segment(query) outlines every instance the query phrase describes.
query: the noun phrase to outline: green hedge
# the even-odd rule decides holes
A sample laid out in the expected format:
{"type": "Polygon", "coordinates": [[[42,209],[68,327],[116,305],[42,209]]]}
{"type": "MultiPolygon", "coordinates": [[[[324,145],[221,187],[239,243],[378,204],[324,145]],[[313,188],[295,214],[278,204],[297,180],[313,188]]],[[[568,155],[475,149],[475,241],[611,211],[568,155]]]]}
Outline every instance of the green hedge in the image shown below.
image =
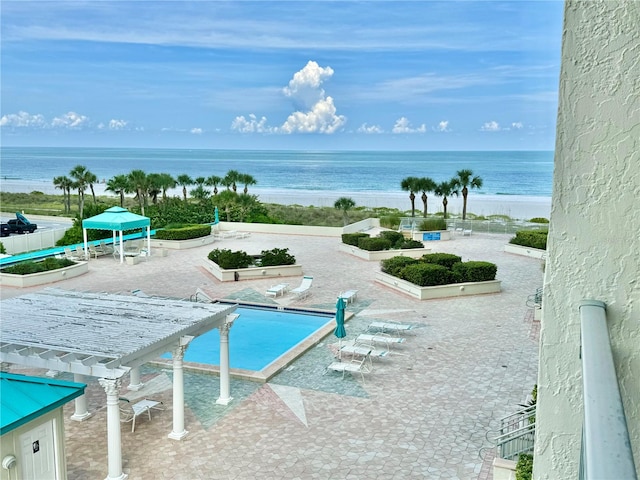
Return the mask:
{"type": "Polygon", "coordinates": [[[516,480],[532,480],[533,462],[533,455],[529,454],[520,454],[517,461],[516,466],[516,480]]]}
{"type": "Polygon", "coordinates": [[[366,238],[360,238],[357,245],[360,249],[368,251],[378,251],[387,250],[391,248],[391,242],[384,238],[375,237],[371,237],[367,236],[366,238]]]}
{"type": "Polygon", "coordinates": [[[228,249],[215,249],[208,254],[208,258],[215,263],[222,269],[234,269],[247,268],[254,263],[254,259],[244,251],[232,251],[228,249]]]}
{"type": "Polygon", "coordinates": [[[454,264],[451,270],[457,283],[490,281],[495,279],[497,271],[497,266],[493,263],[481,261],[469,261],[467,262],[459,262],[454,264]]]}
{"type": "Polygon", "coordinates": [[[421,222],[418,227],[418,231],[436,231],[447,230],[446,221],[442,218],[434,218],[432,219],[426,219],[421,222]]]}
{"type": "Polygon", "coordinates": [[[424,244],[421,242],[416,240],[410,239],[405,239],[399,246],[400,249],[407,249],[424,248],[424,244]]]}
{"type": "Polygon", "coordinates": [[[445,253],[434,253],[430,254],[426,254],[421,257],[421,260],[426,263],[431,263],[446,267],[447,269],[451,269],[455,263],[461,262],[461,257],[457,255],[445,253]]]}
{"type": "Polygon", "coordinates": [[[514,244],[529,247],[544,250],[546,250],[548,231],[546,230],[521,230],[517,231],[515,237],[510,240],[510,244],[514,244]]]}
{"type": "Polygon", "coordinates": [[[295,265],[296,261],[295,257],[288,253],[288,249],[283,249],[273,248],[275,249],[262,251],[261,253],[260,266],[272,266],[291,265],[295,265]]]}
{"type": "Polygon", "coordinates": [[[400,271],[406,266],[414,263],[418,263],[419,260],[404,256],[396,256],[391,258],[382,260],[381,263],[381,272],[389,274],[395,276],[399,276],[400,271]]]}
{"type": "Polygon", "coordinates": [[[454,283],[454,277],[452,272],[448,269],[440,265],[420,262],[418,262],[407,266],[400,271],[399,277],[420,287],[443,285],[454,283]]]}
{"type": "Polygon", "coordinates": [[[342,234],[342,243],[358,247],[358,243],[361,238],[368,238],[369,236],[368,234],[360,232],[356,232],[358,233],[350,233],[342,234]]]}
{"type": "Polygon", "coordinates": [[[67,259],[60,259],[52,257],[49,257],[39,262],[31,261],[25,261],[2,269],[2,273],[22,275],[37,273],[54,270],[70,266],[76,263],[67,259]]]}
{"type": "Polygon", "coordinates": [[[184,226],[176,226],[168,227],[164,229],[156,231],[155,238],[162,240],[185,240],[203,237],[211,234],[211,225],[186,225],[184,226]]]}
{"type": "Polygon", "coordinates": [[[388,240],[391,244],[391,249],[399,249],[404,242],[405,238],[403,234],[399,232],[395,231],[383,231],[379,233],[378,237],[388,240]]]}

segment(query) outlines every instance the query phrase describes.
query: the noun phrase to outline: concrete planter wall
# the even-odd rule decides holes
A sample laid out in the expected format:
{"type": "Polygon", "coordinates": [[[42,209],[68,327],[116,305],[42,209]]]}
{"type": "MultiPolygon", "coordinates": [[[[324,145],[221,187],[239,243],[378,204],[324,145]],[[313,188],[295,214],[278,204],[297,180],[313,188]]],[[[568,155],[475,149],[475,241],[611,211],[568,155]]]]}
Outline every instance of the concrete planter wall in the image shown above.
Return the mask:
{"type": "Polygon", "coordinates": [[[205,260],[204,264],[205,268],[219,280],[223,282],[236,281],[236,272],[238,276],[237,280],[244,280],[279,277],[296,276],[300,276],[303,274],[301,265],[272,266],[264,267],[254,267],[239,269],[222,269],[215,263],[209,260],[205,260]]]}
{"type": "Polygon", "coordinates": [[[367,251],[351,245],[340,243],[340,251],[350,254],[362,259],[370,261],[379,261],[397,256],[405,256],[416,259],[421,258],[422,256],[431,252],[431,248],[427,247],[423,248],[390,250],[374,251],[367,251]]]}
{"type": "Polygon", "coordinates": [[[508,243],[510,244],[505,245],[504,250],[505,252],[519,255],[526,256],[532,258],[542,259],[546,258],[546,250],[543,250],[530,247],[512,244],[508,243]]]}
{"type": "Polygon", "coordinates": [[[466,296],[482,294],[499,293],[501,290],[501,281],[497,280],[481,282],[470,282],[439,286],[425,287],[421,287],[406,281],[385,273],[380,272],[376,274],[375,281],[386,286],[420,300],[466,296]]]}
{"type": "Polygon", "coordinates": [[[207,236],[185,240],[169,240],[151,239],[152,255],[155,253],[152,249],[156,248],[178,250],[194,248],[214,243],[215,239],[213,235],[209,235],[207,236]]]}
{"type": "Polygon", "coordinates": [[[452,232],[447,230],[442,230],[440,231],[414,231],[412,237],[413,241],[414,240],[425,242],[432,241],[440,241],[451,240],[451,236],[452,232]]]}
{"type": "Polygon", "coordinates": [[[24,275],[20,275],[4,273],[0,273],[0,285],[5,286],[17,287],[21,288],[30,287],[52,283],[79,276],[88,272],[88,262],[82,260],[74,265],[54,270],[24,275]]]}

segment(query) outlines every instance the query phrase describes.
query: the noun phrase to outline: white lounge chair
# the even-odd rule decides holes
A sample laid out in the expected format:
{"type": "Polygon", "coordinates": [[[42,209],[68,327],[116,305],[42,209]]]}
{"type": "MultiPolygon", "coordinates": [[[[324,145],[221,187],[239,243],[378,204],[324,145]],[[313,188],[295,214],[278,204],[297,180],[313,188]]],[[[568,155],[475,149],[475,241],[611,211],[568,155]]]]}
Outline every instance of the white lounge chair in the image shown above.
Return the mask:
{"type": "Polygon", "coordinates": [[[108,254],[104,251],[98,246],[90,243],[88,246],[89,257],[93,256],[96,260],[99,256],[102,256],[108,254]]]}
{"type": "Polygon", "coordinates": [[[349,354],[351,355],[352,360],[356,357],[368,355],[371,363],[373,357],[381,358],[386,356],[389,354],[389,350],[385,348],[378,348],[371,344],[363,343],[356,341],[351,341],[340,348],[340,358],[342,358],[342,353],[349,354]]]}
{"type": "Polygon", "coordinates": [[[86,255],[84,249],[82,246],[78,245],[76,245],[75,250],[75,254],[80,260],[84,260],[88,259],[88,251],[86,255]]]}
{"type": "Polygon", "coordinates": [[[310,294],[310,288],[312,284],[313,278],[312,276],[304,276],[300,286],[293,289],[290,291],[298,298],[304,298],[310,294]]]}
{"type": "Polygon", "coordinates": [[[356,343],[363,343],[373,345],[382,344],[380,345],[385,345],[390,351],[392,344],[399,344],[405,342],[405,338],[399,337],[393,337],[386,334],[381,333],[379,334],[360,334],[356,339],[356,343]]]}
{"type": "Polygon", "coordinates": [[[287,292],[289,285],[288,283],[279,283],[281,284],[274,285],[269,288],[266,292],[265,295],[268,297],[275,297],[282,296],[287,292]]]}
{"type": "Polygon", "coordinates": [[[358,290],[349,290],[342,292],[339,294],[339,298],[341,298],[348,304],[353,303],[357,300],[357,296],[358,290]]]}
{"type": "Polygon", "coordinates": [[[364,377],[364,373],[371,373],[371,360],[369,354],[362,356],[362,358],[358,360],[353,360],[353,358],[351,362],[333,362],[327,367],[327,371],[331,370],[332,371],[342,372],[342,378],[344,378],[346,372],[350,372],[353,374],[360,373],[363,383],[365,381],[364,377]]]}
{"type": "Polygon", "coordinates": [[[77,261],[82,259],[77,254],[72,251],[70,247],[64,247],[64,257],[69,260],[77,261]]]}
{"type": "Polygon", "coordinates": [[[124,423],[128,422],[132,422],[132,432],[135,431],[136,418],[146,412],[150,421],[151,419],[151,409],[164,410],[164,406],[162,402],[147,399],[139,401],[133,404],[127,399],[122,397],[119,399],[120,421],[124,423]]]}
{"type": "Polygon", "coordinates": [[[413,325],[409,324],[405,324],[389,322],[373,322],[369,325],[368,330],[372,331],[391,332],[405,332],[412,329],[413,325]]]}

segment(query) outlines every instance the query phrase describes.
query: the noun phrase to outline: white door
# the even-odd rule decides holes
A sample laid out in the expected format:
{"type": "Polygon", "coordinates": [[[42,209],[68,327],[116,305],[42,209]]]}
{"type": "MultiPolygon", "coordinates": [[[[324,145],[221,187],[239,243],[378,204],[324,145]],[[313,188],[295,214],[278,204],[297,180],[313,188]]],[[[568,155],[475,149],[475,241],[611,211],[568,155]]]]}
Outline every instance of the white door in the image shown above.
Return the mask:
{"type": "Polygon", "coordinates": [[[54,442],[54,420],[52,419],[19,436],[20,452],[20,465],[22,473],[22,479],[27,480],[56,480],[56,466],[54,442]]]}

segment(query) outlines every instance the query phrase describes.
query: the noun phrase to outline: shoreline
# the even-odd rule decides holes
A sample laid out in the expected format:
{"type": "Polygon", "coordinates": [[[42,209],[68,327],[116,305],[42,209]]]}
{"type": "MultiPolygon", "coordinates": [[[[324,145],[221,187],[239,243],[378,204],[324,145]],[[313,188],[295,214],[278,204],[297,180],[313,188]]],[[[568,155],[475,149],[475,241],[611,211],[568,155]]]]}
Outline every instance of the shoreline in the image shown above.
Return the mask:
{"type": "MultiPolygon", "coordinates": [[[[254,187],[249,189],[249,193],[258,196],[262,203],[324,207],[333,207],[334,202],[341,197],[351,197],[356,203],[356,207],[381,208],[394,208],[404,211],[409,211],[411,206],[407,191],[390,192],[317,190],[292,190],[272,188],[260,188],[254,187]]],[[[471,191],[468,197],[467,212],[478,216],[505,215],[515,219],[526,220],[536,217],[550,218],[551,197],[519,195],[490,195],[471,191]]],[[[29,193],[33,191],[39,191],[47,194],[62,195],[61,190],[55,188],[51,182],[44,182],[4,179],[0,180],[0,191],[15,193],[29,193]]],[[[457,215],[462,213],[463,201],[462,196],[448,198],[448,213],[457,215]]],[[[442,199],[431,194],[428,198],[428,210],[431,215],[442,211],[442,199]]],[[[96,195],[117,198],[112,192],[105,192],[106,184],[99,183],[94,185],[96,195]]],[[[415,202],[416,214],[422,212],[423,206],[421,198],[417,194],[415,202]]],[[[170,196],[182,196],[182,189],[178,187],[167,192],[170,196]]]]}

